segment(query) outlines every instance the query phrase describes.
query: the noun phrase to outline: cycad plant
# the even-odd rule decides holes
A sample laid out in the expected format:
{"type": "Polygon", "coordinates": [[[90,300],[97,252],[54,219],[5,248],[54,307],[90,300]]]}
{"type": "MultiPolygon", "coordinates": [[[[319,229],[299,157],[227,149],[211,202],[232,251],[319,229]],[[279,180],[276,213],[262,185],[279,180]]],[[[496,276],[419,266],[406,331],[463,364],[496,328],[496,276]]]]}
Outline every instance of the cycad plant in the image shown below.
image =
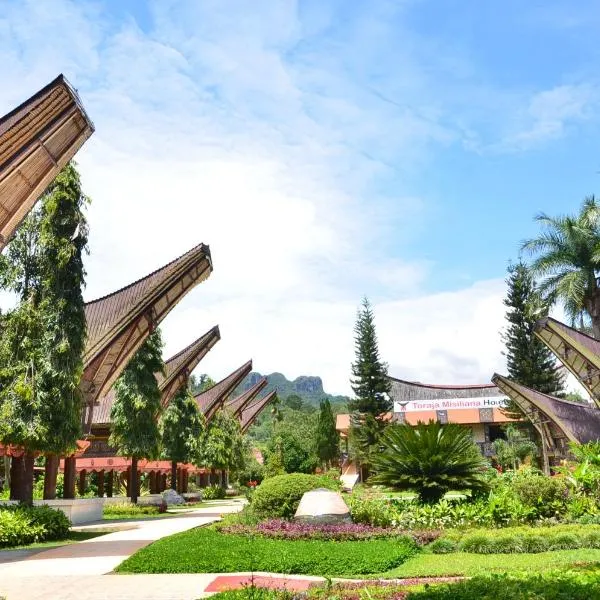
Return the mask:
{"type": "Polygon", "coordinates": [[[394,424],[387,427],[381,440],[382,450],[373,456],[373,466],[376,473],[372,478],[372,482],[387,485],[400,490],[411,490],[416,492],[421,502],[431,504],[439,502],[447,492],[453,489],[458,490],[486,491],[488,486],[483,477],[487,464],[472,440],[469,430],[455,424],[442,424],[432,421],[427,423],[420,422],[415,426],[404,424],[394,424]]]}

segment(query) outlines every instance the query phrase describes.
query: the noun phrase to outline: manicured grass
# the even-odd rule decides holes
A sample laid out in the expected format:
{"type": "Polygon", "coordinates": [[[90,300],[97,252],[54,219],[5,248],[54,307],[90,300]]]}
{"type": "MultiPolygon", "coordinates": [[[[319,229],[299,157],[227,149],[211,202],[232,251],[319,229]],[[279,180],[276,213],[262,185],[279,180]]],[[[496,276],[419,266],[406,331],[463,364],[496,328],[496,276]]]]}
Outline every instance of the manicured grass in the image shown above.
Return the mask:
{"type": "Polygon", "coordinates": [[[574,566],[586,564],[600,563],[600,549],[579,549],[537,553],[533,554],[504,554],[488,555],[464,553],[454,553],[439,555],[423,552],[414,556],[399,566],[377,576],[379,577],[393,578],[440,576],[473,576],[507,572],[541,572],[559,568],[564,569],[574,566]]]}
{"type": "Polygon", "coordinates": [[[33,544],[15,546],[0,549],[2,553],[10,552],[14,550],[22,550],[26,549],[28,550],[49,548],[54,547],[72,544],[94,538],[109,533],[105,531],[81,532],[83,531],[71,531],[66,539],[31,543],[33,544]]]}
{"type": "Polygon", "coordinates": [[[400,565],[417,551],[414,541],[403,537],[361,541],[285,540],[222,534],[209,527],[194,529],[162,539],[139,551],[120,565],[116,571],[138,573],[189,573],[255,571],[349,577],[387,571],[400,565]]]}

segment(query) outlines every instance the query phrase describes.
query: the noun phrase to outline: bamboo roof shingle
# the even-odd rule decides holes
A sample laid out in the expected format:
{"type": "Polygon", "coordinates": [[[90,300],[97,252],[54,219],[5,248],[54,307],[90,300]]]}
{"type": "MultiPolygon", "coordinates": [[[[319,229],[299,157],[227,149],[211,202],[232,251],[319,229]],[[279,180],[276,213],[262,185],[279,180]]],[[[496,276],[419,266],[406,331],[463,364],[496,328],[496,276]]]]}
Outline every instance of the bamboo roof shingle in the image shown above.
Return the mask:
{"type": "Polygon", "coordinates": [[[521,408],[541,434],[545,436],[550,448],[563,442],[563,446],[568,441],[579,443],[585,443],[600,440],[600,410],[590,405],[560,399],[534,390],[514,382],[503,376],[495,374],[492,381],[521,408]]]}
{"type": "Polygon", "coordinates": [[[535,334],[559,359],[564,365],[578,380],[591,396],[596,404],[600,407],[600,341],[550,317],[545,317],[536,324],[535,334]]]}
{"type": "Polygon", "coordinates": [[[256,397],[260,391],[262,391],[268,382],[267,377],[262,377],[257,383],[245,392],[229,400],[225,403],[225,407],[236,417],[240,417],[242,412],[256,397]]]}
{"type": "Polygon", "coordinates": [[[241,427],[242,433],[246,433],[249,428],[254,422],[258,416],[266,406],[276,398],[277,394],[275,390],[270,392],[262,398],[256,401],[242,411],[241,418],[241,427]]]}
{"type": "Polygon", "coordinates": [[[87,115],[76,92],[60,74],[57,78],[9,113],[0,118],[0,251],[5,246],[19,225],[48,186],[94,131],[93,124],[87,115]]]}
{"type": "Polygon", "coordinates": [[[161,373],[157,374],[157,378],[162,395],[161,402],[164,409],[182,386],[186,384],[191,373],[206,355],[220,339],[220,334],[219,327],[216,326],[165,362],[165,376],[161,373]]]}
{"type": "Polygon", "coordinates": [[[208,277],[213,270],[209,247],[200,244],[175,260],[141,279],[113,293],[86,304],[87,338],[84,356],[84,371],[80,386],[84,396],[85,409],[83,418],[88,432],[92,422],[94,405],[99,399],[106,395],[130,359],[151,333],[188,291],[208,277]]]}
{"type": "Polygon", "coordinates": [[[207,390],[196,395],[195,399],[201,412],[203,413],[208,422],[215,413],[224,403],[229,396],[252,370],[252,360],[250,360],[242,366],[207,390]]]}

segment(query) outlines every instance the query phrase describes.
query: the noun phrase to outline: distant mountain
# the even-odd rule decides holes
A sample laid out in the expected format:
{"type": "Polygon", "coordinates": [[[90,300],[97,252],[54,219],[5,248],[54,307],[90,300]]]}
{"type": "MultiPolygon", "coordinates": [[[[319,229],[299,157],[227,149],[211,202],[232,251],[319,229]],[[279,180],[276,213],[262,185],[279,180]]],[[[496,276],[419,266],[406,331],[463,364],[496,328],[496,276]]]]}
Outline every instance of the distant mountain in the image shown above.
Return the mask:
{"type": "MultiPolygon", "coordinates": [[[[276,390],[280,399],[284,399],[291,395],[298,395],[306,402],[313,405],[318,405],[320,400],[325,399],[329,399],[332,404],[340,404],[348,402],[348,397],[328,394],[324,391],[322,379],[317,376],[301,376],[292,381],[288,380],[282,373],[273,373],[267,376],[268,382],[266,389],[267,392],[276,390]]],[[[257,372],[251,372],[245,379],[240,386],[239,390],[243,392],[255,385],[264,375],[257,372]]]]}

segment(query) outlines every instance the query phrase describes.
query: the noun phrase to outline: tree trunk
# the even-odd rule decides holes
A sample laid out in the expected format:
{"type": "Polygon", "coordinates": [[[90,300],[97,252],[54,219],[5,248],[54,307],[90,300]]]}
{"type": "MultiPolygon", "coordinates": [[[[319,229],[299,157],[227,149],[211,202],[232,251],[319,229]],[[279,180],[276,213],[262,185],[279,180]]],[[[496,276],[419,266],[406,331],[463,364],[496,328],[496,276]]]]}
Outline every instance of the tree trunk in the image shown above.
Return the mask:
{"type": "Polygon", "coordinates": [[[75,488],[76,466],[76,457],[65,457],[64,462],[64,486],[63,497],[66,499],[75,499],[75,488]]]}
{"type": "Polygon", "coordinates": [[[56,487],[59,463],[59,457],[55,454],[50,454],[46,456],[45,463],[44,488],[43,497],[46,500],[51,500],[56,498],[56,487]]]}
{"type": "Polygon", "coordinates": [[[29,505],[33,505],[33,494],[34,456],[30,453],[25,453],[19,457],[12,457],[11,461],[10,480],[11,478],[10,499],[19,501],[21,503],[29,505]]]}
{"type": "Polygon", "coordinates": [[[131,460],[129,487],[131,503],[137,504],[138,496],[138,479],[137,474],[138,458],[134,455],[131,460]]]}
{"type": "Polygon", "coordinates": [[[177,461],[171,461],[171,486],[170,486],[175,492],[177,489],[177,461]]]}

